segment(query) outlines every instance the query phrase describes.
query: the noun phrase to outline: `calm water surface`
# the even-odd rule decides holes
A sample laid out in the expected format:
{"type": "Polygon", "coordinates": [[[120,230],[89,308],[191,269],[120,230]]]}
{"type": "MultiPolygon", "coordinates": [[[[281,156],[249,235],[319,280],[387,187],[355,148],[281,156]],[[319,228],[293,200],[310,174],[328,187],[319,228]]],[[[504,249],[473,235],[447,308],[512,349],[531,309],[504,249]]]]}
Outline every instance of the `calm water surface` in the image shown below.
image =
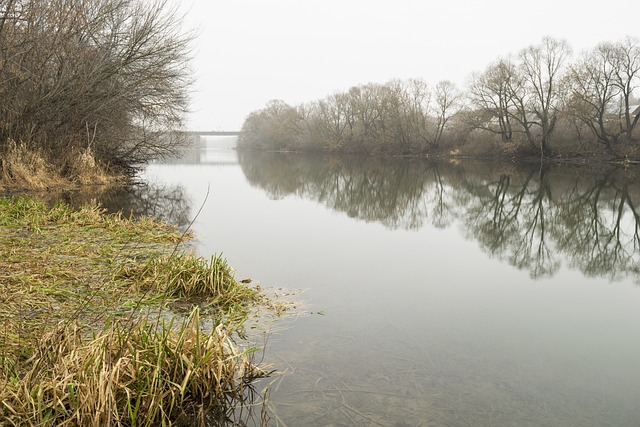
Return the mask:
{"type": "Polygon", "coordinates": [[[415,159],[369,159],[240,152],[231,149],[234,138],[207,138],[202,149],[182,160],[149,166],[144,175],[147,184],[128,202],[130,210],[148,211],[185,226],[203,208],[193,225],[200,254],[223,253],[241,278],[249,277],[262,286],[302,291],[295,297],[303,302],[304,315],[276,323],[268,341],[265,360],[283,373],[269,380],[271,424],[290,426],[314,425],[455,426],[640,426],[640,301],[639,224],[640,188],[638,176],[626,171],[563,167],[530,168],[469,162],[437,164],[415,159]]]}

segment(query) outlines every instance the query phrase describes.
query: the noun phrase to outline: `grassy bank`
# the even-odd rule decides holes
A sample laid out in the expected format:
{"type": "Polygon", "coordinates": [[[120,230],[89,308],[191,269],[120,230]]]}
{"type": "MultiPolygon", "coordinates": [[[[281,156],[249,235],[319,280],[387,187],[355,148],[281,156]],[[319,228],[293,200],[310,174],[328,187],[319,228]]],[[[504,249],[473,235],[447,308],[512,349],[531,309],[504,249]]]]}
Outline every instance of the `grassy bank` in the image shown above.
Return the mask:
{"type": "Polygon", "coordinates": [[[30,426],[87,425],[166,425],[184,420],[204,422],[205,414],[224,414],[251,391],[251,383],[267,373],[254,362],[254,349],[239,345],[236,339],[250,307],[264,302],[258,291],[236,281],[233,272],[224,259],[215,255],[208,261],[186,251],[183,242],[190,237],[163,223],[147,218],[131,220],[118,215],[108,215],[97,208],[86,207],[75,210],[61,203],[52,207],[27,199],[0,199],[0,385],[0,425],[30,426]]]}

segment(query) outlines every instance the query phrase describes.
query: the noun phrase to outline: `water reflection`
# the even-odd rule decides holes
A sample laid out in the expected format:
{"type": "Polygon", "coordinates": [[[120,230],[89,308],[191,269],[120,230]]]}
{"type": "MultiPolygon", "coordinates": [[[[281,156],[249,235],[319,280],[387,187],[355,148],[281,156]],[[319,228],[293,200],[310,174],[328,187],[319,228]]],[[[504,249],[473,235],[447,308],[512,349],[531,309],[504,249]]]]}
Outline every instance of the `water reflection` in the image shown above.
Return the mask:
{"type": "Polygon", "coordinates": [[[272,198],[281,198],[292,194],[322,202],[334,210],[346,213],[348,216],[366,221],[377,221],[391,228],[419,229],[429,217],[433,217],[433,222],[445,226],[448,222],[447,217],[451,206],[444,198],[445,194],[438,166],[413,158],[408,159],[343,157],[331,157],[283,153],[241,152],[237,154],[243,171],[251,184],[265,190],[272,198]]]}
{"type": "Polygon", "coordinates": [[[554,276],[564,262],[586,275],[620,279],[627,276],[640,277],[640,215],[638,211],[640,186],[637,172],[610,167],[598,169],[568,165],[532,166],[476,162],[446,163],[421,159],[315,156],[294,154],[250,152],[238,152],[239,163],[248,181],[277,199],[292,195],[318,201],[332,209],[364,221],[375,221],[393,229],[418,229],[427,223],[439,227],[447,227],[455,221],[461,223],[466,236],[477,241],[485,252],[529,273],[533,277],[554,276]]]}
{"type": "Polygon", "coordinates": [[[105,207],[109,209],[120,209],[126,214],[130,214],[135,217],[144,216],[154,217],[175,225],[182,229],[186,228],[192,219],[191,202],[184,187],[180,185],[170,185],[159,183],[152,183],[144,182],[134,186],[124,189],[117,193],[117,197],[105,201],[105,207]]]}
{"type": "MultiPolygon", "coordinates": [[[[131,216],[135,218],[146,216],[156,218],[175,225],[181,229],[186,228],[192,219],[191,204],[188,193],[182,185],[168,185],[163,183],[143,181],[126,187],[118,186],[111,187],[105,186],[86,187],[74,190],[62,190],[58,191],[25,193],[29,197],[51,204],[61,201],[75,207],[80,207],[85,205],[94,206],[100,205],[109,213],[121,212],[126,217],[131,216]]],[[[6,196],[16,196],[20,194],[7,194],[6,196]]]]}
{"type": "Polygon", "coordinates": [[[534,277],[552,275],[559,269],[561,257],[567,259],[570,266],[589,276],[604,276],[613,280],[629,275],[638,276],[639,218],[636,205],[638,193],[637,177],[622,170],[589,171],[579,168],[562,167],[545,167],[517,175],[503,175],[492,181],[471,189],[474,195],[473,204],[469,207],[466,222],[468,229],[489,253],[507,260],[516,267],[529,270],[534,277]]]}

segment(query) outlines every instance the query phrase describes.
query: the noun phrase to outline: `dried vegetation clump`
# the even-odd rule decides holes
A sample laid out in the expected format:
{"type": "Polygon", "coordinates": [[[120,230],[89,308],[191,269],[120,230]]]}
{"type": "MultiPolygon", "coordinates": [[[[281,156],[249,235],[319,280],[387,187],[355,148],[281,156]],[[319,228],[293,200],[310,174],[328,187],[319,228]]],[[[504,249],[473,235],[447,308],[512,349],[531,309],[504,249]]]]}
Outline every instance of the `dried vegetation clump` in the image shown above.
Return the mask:
{"type": "Polygon", "coordinates": [[[64,160],[53,161],[39,148],[30,148],[25,144],[17,144],[13,141],[6,150],[0,161],[0,191],[13,191],[25,189],[34,190],[42,190],[72,188],[81,185],[116,185],[126,183],[129,179],[124,175],[115,171],[111,171],[97,160],[90,149],[84,149],[80,151],[75,151],[64,160]]]}

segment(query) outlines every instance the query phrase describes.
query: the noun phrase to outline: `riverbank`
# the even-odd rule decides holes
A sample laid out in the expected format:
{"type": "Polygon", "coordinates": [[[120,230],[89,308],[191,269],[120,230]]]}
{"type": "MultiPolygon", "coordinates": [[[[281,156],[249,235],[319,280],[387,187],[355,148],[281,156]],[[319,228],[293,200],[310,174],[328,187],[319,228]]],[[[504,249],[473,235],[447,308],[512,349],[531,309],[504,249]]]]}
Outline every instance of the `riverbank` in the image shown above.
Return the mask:
{"type": "Polygon", "coordinates": [[[207,261],[189,252],[184,243],[193,237],[164,223],[148,218],[128,219],[116,214],[110,215],[95,207],[72,208],[61,203],[52,207],[26,198],[0,199],[0,284],[0,317],[3,327],[0,333],[0,417],[10,425],[155,425],[187,419],[204,421],[204,413],[223,413],[245,399],[254,381],[269,374],[253,360],[254,349],[238,343],[237,337],[243,333],[243,324],[253,306],[273,305],[258,289],[235,280],[233,271],[222,257],[216,256],[207,261]]]}

